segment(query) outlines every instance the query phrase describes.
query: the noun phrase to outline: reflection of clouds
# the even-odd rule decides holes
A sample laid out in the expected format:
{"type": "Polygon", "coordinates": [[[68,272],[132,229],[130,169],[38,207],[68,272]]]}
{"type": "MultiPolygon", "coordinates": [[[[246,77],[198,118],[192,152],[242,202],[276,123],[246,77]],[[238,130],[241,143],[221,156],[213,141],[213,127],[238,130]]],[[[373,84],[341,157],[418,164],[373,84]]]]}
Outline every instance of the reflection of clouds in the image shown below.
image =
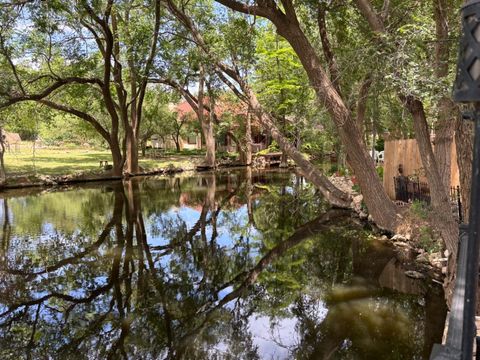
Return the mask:
{"type": "Polygon", "coordinates": [[[292,348],[298,341],[298,337],[295,330],[297,319],[293,318],[276,319],[275,324],[271,325],[270,317],[264,316],[258,316],[252,315],[249,320],[249,329],[252,335],[254,345],[258,347],[258,353],[262,359],[289,359],[289,348],[292,348]]]}
{"type": "MultiPolygon", "coordinates": [[[[293,317],[287,318],[273,318],[257,314],[253,314],[249,319],[249,329],[252,335],[254,345],[258,347],[258,353],[262,359],[290,359],[291,352],[300,342],[300,337],[298,333],[299,326],[298,319],[293,317]]],[[[321,323],[327,316],[328,310],[324,302],[320,300],[315,302],[313,310],[318,323],[321,323]]]]}

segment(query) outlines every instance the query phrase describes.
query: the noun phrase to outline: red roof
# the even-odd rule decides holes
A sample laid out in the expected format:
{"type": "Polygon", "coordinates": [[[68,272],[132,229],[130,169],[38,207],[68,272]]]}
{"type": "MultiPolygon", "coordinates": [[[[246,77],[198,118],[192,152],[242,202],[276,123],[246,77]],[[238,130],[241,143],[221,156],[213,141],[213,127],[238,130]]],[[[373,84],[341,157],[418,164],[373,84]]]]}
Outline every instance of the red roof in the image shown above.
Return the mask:
{"type": "MultiPolygon", "coordinates": [[[[215,102],[215,111],[218,117],[221,117],[224,113],[229,113],[233,115],[246,115],[247,112],[246,105],[242,103],[236,103],[226,100],[220,99],[215,102]]],[[[195,116],[195,112],[187,101],[183,101],[175,106],[175,111],[181,116],[195,116]]],[[[209,99],[205,98],[204,102],[208,107],[209,103],[209,99]]],[[[205,110],[205,114],[209,114],[207,110],[205,110]]]]}

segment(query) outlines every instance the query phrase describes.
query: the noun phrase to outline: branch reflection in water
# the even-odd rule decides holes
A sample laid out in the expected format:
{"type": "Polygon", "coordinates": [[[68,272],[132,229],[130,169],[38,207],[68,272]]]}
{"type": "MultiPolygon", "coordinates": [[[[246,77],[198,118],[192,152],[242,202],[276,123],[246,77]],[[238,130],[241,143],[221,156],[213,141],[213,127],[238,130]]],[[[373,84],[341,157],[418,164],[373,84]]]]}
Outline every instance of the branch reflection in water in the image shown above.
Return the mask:
{"type": "Polygon", "coordinates": [[[444,310],[441,289],[421,281],[405,278],[403,266],[392,250],[371,240],[367,231],[353,221],[348,211],[330,208],[301,177],[288,172],[261,172],[249,170],[165,178],[144,178],[106,184],[93,184],[44,193],[5,193],[0,210],[2,225],[0,261],[0,359],[68,359],[244,359],[277,358],[320,359],[427,358],[431,345],[441,337],[444,310]]]}

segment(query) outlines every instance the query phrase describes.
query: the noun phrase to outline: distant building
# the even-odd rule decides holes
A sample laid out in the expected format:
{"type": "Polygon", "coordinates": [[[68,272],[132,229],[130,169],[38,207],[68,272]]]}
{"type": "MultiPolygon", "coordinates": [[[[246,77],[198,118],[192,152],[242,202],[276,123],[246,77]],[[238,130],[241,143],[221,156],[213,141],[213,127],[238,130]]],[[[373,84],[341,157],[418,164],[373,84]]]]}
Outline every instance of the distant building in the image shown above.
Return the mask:
{"type": "MultiPolygon", "coordinates": [[[[222,117],[230,116],[231,117],[247,117],[247,110],[244,105],[231,102],[227,100],[218,100],[215,109],[217,117],[222,121],[222,117]]],[[[179,139],[181,150],[186,149],[201,149],[205,146],[200,130],[191,130],[179,139]]],[[[196,113],[187,101],[183,101],[178,104],[170,106],[171,111],[176,112],[179,118],[188,123],[199,122],[196,113]]],[[[268,145],[268,138],[254,118],[252,118],[252,151],[256,152],[266,148],[268,145]]],[[[238,151],[236,145],[228,135],[224,134],[216,138],[216,145],[218,150],[232,152],[238,151]]],[[[176,146],[173,140],[170,138],[165,141],[158,135],[153,135],[150,140],[152,148],[161,149],[175,149],[176,146]]],[[[231,121],[230,130],[234,130],[240,125],[234,121],[231,121]]],[[[209,112],[205,110],[205,116],[209,116],[209,112]]],[[[187,128],[185,124],[183,129],[187,128]]],[[[208,105],[208,97],[206,101],[208,105]]]]}
{"type": "Polygon", "coordinates": [[[15,133],[3,131],[3,135],[4,139],[3,139],[6,149],[6,150],[10,151],[14,150],[16,151],[20,145],[22,140],[21,139],[20,135],[17,133],[15,133]]]}

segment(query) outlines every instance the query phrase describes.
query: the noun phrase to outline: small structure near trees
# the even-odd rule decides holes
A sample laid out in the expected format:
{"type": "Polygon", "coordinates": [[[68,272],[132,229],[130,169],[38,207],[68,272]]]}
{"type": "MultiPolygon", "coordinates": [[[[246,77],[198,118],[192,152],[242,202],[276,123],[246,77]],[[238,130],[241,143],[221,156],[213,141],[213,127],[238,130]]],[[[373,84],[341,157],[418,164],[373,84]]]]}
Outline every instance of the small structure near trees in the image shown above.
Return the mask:
{"type": "Polygon", "coordinates": [[[19,134],[17,133],[3,131],[3,142],[7,151],[11,152],[12,151],[18,151],[22,140],[19,134]]]}
{"type": "MultiPolygon", "coordinates": [[[[153,135],[150,140],[152,148],[157,149],[174,149],[181,150],[185,149],[194,150],[199,150],[205,148],[205,142],[200,131],[195,111],[186,100],[172,107],[172,111],[176,112],[178,118],[177,123],[182,125],[182,130],[172,134],[172,138],[163,138],[157,134],[153,135]]],[[[216,115],[218,119],[222,121],[222,130],[216,136],[216,150],[232,152],[236,152],[240,143],[239,136],[234,135],[241,126],[237,121],[232,121],[234,117],[247,118],[247,111],[240,105],[222,99],[216,103],[216,115]]],[[[252,152],[257,152],[267,147],[267,138],[256,122],[252,123],[252,152]]],[[[207,97],[205,101],[208,106],[210,101],[207,97]]],[[[208,114],[207,109],[204,113],[208,114]]]]}

